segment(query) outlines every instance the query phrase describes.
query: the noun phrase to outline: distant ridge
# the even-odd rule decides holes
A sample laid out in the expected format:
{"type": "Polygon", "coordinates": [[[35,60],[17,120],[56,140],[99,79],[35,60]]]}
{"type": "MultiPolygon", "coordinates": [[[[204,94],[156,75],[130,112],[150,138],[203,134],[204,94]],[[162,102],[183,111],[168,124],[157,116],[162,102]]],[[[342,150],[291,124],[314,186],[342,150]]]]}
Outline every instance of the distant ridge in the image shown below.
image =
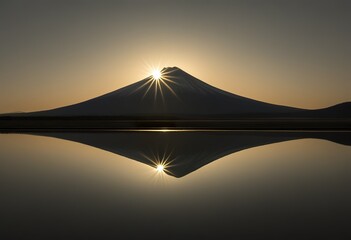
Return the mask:
{"type": "Polygon", "coordinates": [[[9,114],[15,116],[44,117],[118,117],[124,119],[161,119],[165,118],[170,119],[231,119],[241,117],[326,117],[351,117],[351,102],[339,104],[335,106],[318,110],[310,110],[302,109],[262,102],[230,93],[212,86],[194,77],[182,70],[176,67],[168,67],[161,70],[162,76],[161,80],[156,80],[151,76],[135,83],[98,97],[79,103],[50,110],[21,114],[9,114]]]}
{"type": "Polygon", "coordinates": [[[312,116],[316,115],[322,117],[351,117],[351,102],[345,102],[336,105],[321,109],[309,111],[309,112],[311,115],[312,116]]]}

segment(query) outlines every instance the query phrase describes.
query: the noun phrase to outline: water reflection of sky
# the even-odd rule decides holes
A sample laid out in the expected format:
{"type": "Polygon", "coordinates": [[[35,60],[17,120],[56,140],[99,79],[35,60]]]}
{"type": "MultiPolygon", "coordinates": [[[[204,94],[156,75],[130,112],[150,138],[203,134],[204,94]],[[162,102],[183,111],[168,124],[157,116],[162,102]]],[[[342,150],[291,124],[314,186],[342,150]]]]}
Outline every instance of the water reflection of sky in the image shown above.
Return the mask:
{"type": "Polygon", "coordinates": [[[254,236],[301,236],[322,234],[326,236],[335,236],[348,233],[344,220],[351,215],[351,191],[349,187],[351,172],[351,147],[317,139],[295,140],[253,148],[226,156],[182,178],[176,178],[167,175],[157,176],[154,168],[115,154],[81,144],[47,137],[24,135],[0,135],[0,165],[1,206],[2,218],[7,220],[1,227],[3,232],[11,233],[15,237],[48,237],[50,233],[55,232],[57,236],[107,236],[111,234],[118,237],[127,233],[130,238],[171,236],[182,237],[208,237],[241,236],[245,237],[254,236]]]}

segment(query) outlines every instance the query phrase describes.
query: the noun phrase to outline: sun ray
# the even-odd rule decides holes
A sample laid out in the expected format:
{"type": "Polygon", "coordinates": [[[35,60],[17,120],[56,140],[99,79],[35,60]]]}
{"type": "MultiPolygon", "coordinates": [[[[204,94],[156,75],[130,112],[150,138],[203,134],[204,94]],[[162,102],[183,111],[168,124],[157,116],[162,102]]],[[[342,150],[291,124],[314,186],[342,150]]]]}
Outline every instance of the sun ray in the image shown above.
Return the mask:
{"type": "Polygon", "coordinates": [[[140,86],[131,92],[131,94],[132,94],[138,91],[144,87],[151,82],[152,82],[152,79],[150,79],[148,80],[140,86]]]}
{"type": "Polygon", "coordinates": [[[164,81],[167,81],[174,84],[179,85],[181,85],[175,81],[172,80],[166,77],[165,77],[161,79],[164,81]]]}
{"type": "Polygon", "coordinates": [[[159,80],[154,80],[155,88],[154,98],[155,102],[157,98],[158,87],[156,86],[158,86],[157,81],[159,80]]]}
{"type": "Polygon", "coordinates": [[[146,91],[143,93],[142,99],[144,99],[149,93],[153,94],[154,101],[156,102],[158,98],[161,98],[163,103],[166,104],[166,100],[165,96],[166,92],[165,89],[166,89],[179,100],[180,100],[177,94],[173,88],[172,87],[173,83],[175,85],[181,85],[176,81],[173,79],[175,78],[169,75],[169,74],[177,70],[170,69],[172,70],[167,69],[159,70],[160,68],[158,64],[156,67],[152,67],[148,65],[152,70],[151,71],[151,76],[149,76],[149,79],[131,93],[132,94],[141,90],[142,90],[146,91]],[[152,93],[151,88],[154,92],[152,93]]]}
{"type": "Polygon", "coordinates": [[[140,155],[141,155],[155,165],[159,164],[157,162],[157,161],[154,160],[143,153],[140,153],[140,155]]]}
{"type": "Polygon", "coordinates": [[[174,149],[170,151],[168,151],[168,147],[167,147],[162,151],[156,151],[156,155],[152,150],[149,155],[148,157],[148,155],[141,152],[139,154],[149,161],[155,170],[155,174],[160,175],[161,173],[161,175],[166,173],[172,175],[172,173],[169,168],[170,168],[176,165],[171,164],[177,159],[172,157],[174,149]]]}
{"type": "Polygon", "coordinates": [[[164,102],[165,104],[164,96],[162,88],[161,83],[162,80],[158,81],[157,82],[159,86],[161,96],[163,104],[164,102]]]}
{"type": "Polygon", "coordinates": [[[153,81],[151,80],[150,84],[143,96],[142,99],[144,99],[144,98],[147,94],[151,88],[153,84],[153,81]]]}
{"type": "Polygon", "coordinates": [[[174,96],[178,98],[178,97],[174,90],[165,82],[162,83],[170,90],[170,91],[174,96]]]}

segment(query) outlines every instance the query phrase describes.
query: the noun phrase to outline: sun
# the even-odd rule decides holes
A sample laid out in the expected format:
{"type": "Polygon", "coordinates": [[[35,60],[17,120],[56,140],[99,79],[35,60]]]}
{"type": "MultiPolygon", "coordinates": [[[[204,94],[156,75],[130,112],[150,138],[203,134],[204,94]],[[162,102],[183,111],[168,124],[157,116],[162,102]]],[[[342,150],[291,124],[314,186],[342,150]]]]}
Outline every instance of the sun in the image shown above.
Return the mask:
{"type": "Polygon", "coordinates": [[[165,167],[163,166],[165,165],[160,164],[156,166],[156,171],[160,173],[162,173],[163,172],[165,167]]]}
{"type": "Polygon", "coordinates": [[[179,99],[176,93],[173,89],[174,85],[179,85],[171,74],[174,70],[170,70],[167,68],[163,68],[161,71],[158,65],[157,67],[150,67],[148,70],[148,77],[144,79],[144,83],[142,84],[133,91],[133,93],[139,91],[144,91],[144,93],[142,97],[143,100],[148,94],[152,96],[153,94],[154,102],[156,102],[160,96],[163,104],[166,104],[165,93],[167,91],[171,92],[175,97],[179,99]]]}
{"type": "Polygon", "coordinates": [[[153,79],[158,80],[160,79],[162,75],[160,70],[153,70],[152,73],[153,79]]]}

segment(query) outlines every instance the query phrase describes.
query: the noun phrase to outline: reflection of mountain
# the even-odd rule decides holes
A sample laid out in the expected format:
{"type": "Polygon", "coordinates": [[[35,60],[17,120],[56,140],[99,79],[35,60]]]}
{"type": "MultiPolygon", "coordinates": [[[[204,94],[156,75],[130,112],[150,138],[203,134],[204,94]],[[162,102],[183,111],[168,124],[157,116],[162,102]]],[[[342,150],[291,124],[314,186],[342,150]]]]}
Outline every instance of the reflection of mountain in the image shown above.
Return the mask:
{"type": "Polygon", "coordinates": [[[167,173],[176,177],[182,177],[196,170],[209,163],[227,155],[233,153],[246,149],[267,144],[303,138],[315,138],[328,140],[342,144],[351,145],[351,132],[248,132],[241,131],[233,132],[196,132],[191,131],[187,132],[87,132],[65,133],[33,133],[36,135],[49,136],[81,143],[112,152],[149,165],[155,168],[155,163],[166,161],[167,167],[167,173]]]}
{"type": "Polygon", "coordinates": [[[30,113],[34,116],[107,116],[140,117],[172,117],[176,118],[187,117],[194,117],[215,116],[220,117],[234,115],[270,114],[291,113],[301,111],[301,109],[294,108],[265,103],[236,95],[219,89],[209,85],[204,82],[199,80],[178,68],[175,67],[171,68],[164,68],[162,71],[162,79],[156,80],[151,76],[140,81],[110,93],[84,102],[73,105],[42,112],[30,113]]]}

